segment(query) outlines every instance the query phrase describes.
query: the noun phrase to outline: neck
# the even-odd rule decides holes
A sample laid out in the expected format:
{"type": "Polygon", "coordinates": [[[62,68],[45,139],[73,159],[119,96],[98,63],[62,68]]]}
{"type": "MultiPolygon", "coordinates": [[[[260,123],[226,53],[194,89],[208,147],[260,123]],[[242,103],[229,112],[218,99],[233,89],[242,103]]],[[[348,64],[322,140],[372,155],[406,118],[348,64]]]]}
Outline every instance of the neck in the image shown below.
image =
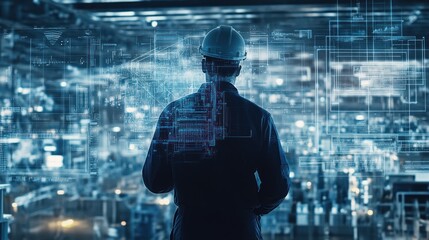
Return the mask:
{"type": "Polygon", "coordinates": [[[232,84],[235,84],[236,77],[230,76],[231,77],[226,77],[215,75],[211,76],[207,74],[206,75],[206,82],[217,82],[221,81],[228,82],[232,84]]]}

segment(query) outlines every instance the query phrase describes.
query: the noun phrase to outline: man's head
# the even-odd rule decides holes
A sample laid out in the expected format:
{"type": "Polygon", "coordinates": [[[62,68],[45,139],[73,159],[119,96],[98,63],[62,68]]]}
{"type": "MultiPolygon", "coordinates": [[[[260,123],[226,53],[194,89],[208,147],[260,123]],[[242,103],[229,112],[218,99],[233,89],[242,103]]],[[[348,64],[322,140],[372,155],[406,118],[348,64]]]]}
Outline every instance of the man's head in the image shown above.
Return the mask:
{"type": "Polygon", "coordinates": [[[245,43],[243,38],[235,29],[230,26],[218,26],[207,33],[200,48],[200,53],[205,57],[202,61],[202,70],[206,75],[207,81],[226,81],[234,83],[236,78],[240,73],[241,68],[240,61],[246,59],[245,43]]]}

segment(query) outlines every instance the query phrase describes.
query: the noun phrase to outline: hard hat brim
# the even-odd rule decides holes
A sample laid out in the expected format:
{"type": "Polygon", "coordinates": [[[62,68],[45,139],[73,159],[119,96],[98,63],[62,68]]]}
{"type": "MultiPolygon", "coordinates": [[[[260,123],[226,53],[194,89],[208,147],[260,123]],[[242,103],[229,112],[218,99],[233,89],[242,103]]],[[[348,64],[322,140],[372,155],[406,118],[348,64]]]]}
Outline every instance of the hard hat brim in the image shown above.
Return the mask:
{"type": "Polygon", "coordinates": [[[246,58],[247,52],[243,53],[245,54],[241,56],[237,56],[237,55],[233,53],[229,54],[225,53],[216,53],[212,52],[204,51],[200,45],[199,50],[199,51],[201,55],[210,57],[215,58],[227,60],[232,60],[236,61],[245,60],[246,58]]]}

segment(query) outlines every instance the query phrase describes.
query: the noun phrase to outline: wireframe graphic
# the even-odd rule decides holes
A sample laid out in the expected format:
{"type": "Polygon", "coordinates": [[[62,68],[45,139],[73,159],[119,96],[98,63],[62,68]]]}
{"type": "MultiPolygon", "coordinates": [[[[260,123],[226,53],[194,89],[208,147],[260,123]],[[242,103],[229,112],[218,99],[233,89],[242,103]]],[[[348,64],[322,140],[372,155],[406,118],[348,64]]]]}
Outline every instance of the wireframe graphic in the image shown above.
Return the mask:
{"type": "MultiPolygon", "coordinates": [[[[393,165],[393,161],[397,161],[397,157],[381,158],[377,157],[382,155],[395,156],[399,153],[425,152],[427,135],[418,126],[415,116],[427,113],[426,75],[425,58],[425,39],[403,35],[404,21],[392,18],[390,14],[383,16],[366,19],[364,13],[371,11],[369,3],[364,4],[357,3],[357,12],[348,19],[338,19],[329,21],[329,36],[317,36],[317,46],[315,50],[316,80],[316,88],[325,91],[321,94],[317,91],[316,99],[317,109],[317,133],[322,140],[327,139],[330,143],[329,149],[325,149],[330,156],[335,158],[339,155],[350,156],[354,159],[364,153],[369,162],[379,171],[383,173],[389,169],[382,167],[393,165]]],[[[355,170],[363,175],[368,169],[355,170]]],[[[387,6],[391,6],[391,2],[386,2],[387,6]]],[[[386,9],[387,14],[393,9],[386,9]]]]}
{"type": "Polygon", "coordinates": [[[60,174],[61,178],[66,180],[74,176],[95,174],[97,170],[96,165],[96,157],[90,152],[90,144],[94,142],[91,135],[95,121],[93,113],[95,109],[90,105],[94,70],[100,65],[97,61],[99,40],[97,33],[91,30],[49,29],[37,29],[5,31],[1,36],[2,43],[2,52],[13,53],[15,48],[25,47],[27,51],[25,55],[4,55],[11,57],[1,60],[12,62],[19,61],[15,67],[16,71],[8,74],[13,85],[1,87],[4,94],[15,95],[10,101],[2,101],[1,114],[0,145],[1,173],[9,177],[13,181],[46,181],[51,177],[60,174]],[[78,71],[85,71],[85,80],[79,79],[76,75],[78,71]]]}

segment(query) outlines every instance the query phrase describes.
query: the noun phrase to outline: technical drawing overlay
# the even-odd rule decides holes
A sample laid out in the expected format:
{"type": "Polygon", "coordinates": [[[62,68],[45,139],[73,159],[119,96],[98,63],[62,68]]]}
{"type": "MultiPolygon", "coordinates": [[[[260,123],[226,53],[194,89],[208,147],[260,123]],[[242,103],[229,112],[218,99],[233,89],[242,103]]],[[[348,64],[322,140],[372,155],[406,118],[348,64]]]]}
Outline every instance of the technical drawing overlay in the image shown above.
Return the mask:
{"type": "Polygon", "coordinates": [[[245,90],[244,96],[255,102],[270,112],[277,126],[282,145],[285,151],[288,152],[295,150],[301,154],[307,154],[317,152],[314,145],[315,140],[313,131],[315,126],[314,95],[314,84],[312,83],[313,67],[311,49],[311,45],[313,41],[312,30],[303,29],[287,30],[280,28],[274,28],[270,31],[257,29],[251,27],[249,33],[243,35],[247,41],[248,57],[243,63],[243,76],[238,81],[239,85],[243,80],[249,88],[245,90]]]}
{"type": "MultiPolygon", "coordinates": [[[[207,29],[173,30],[151,29],[127,42],[112,42],[95,30],[74,30],[57,28],[52,29],[4,30],[1,37],[0,86],[6,97],[1,98],[0,159],[0,172],[19,181],[63,181],[53,175],[67,173],[78,176],[97,174],[98,160],[108,162],[124,149],[128,149],[131,155],[146,156],[160,113],[170,102],[197,91],[206,79],[201,70],[201,56],[198,50],[207,29]],[[27,48],[26,54],[14,55],[14,48],[27,48]],[[19,66],[5,67],[18,62],[19,66]]],[[[345,19],[332,19],[323,31],[328,35],[314,34],[317,29],[293,29],[289,26],[273,25],[260,28],[254,26],[238,29],[246,41],[247,57],[236,83],[240,95],[267,109],[273,117],[284,149],[303,175],[321,172],[328,176],[334,176],[338,170],[365,176],[374,171],[385,173],[391,172],[405,154],[417,155],[429,152],[429,137],[426,129],[419,122],[422,116],[427,117],[427,88],[425,39],[403,35],[405,25],[401,19],[392,19],[389,14],[366,20],[364,12],[369,11],[360,7],[370,3],[357,5],[358,11],[345,19]]],[[[223,128],[228,123],[222,96],[216,96],[198,110],[188,107],[171,113],[177,117],[177,121],[172,123],[174,135],[171,139],[177,152],[195,150],[196,145],[205,146],[208,152],[214,147],[217,139],[228,137],[223,128]]],[[[415,162],[406,160],[403,167],[405,172],[421,172],[428,168],[425,160],[415,162]]],[[[233,137],[248,137],[253,133],[234,133],[233,137]]]]}
{"type": "MultiPolygon", "coordinates": [[[[242,71],[236,82],[236,86],[240,94],[270,111],[278,127],[285,151],[295,147],[297,141],[289,141],[293,136],[291,127],[298,121],[305,122],[306,128],[295,130],[301,131],[300,144],[311,147],[314,142],[314,135],[308,130],[307,126],[314,131],[314,96],[305,93],[314,91],[314,84],[311,84],[312,72],[312,62],[308,47],[312,41],[312,30],[285,31],[280,29],[272,30],[251,28],[240,32],[244,36],[247,46],[247,59],[242,62],[242,71]]],[[[117,65],[115,72],[126,78],[124,126],[131,131],[133,137],[129,139],[129,148],[142,150],[144,155],[148,148],[159,116],[164,107],[170,102],[197,91],[205,81],[205,77],[201,70],[201,61],[202,57],[198,50],[204,35],[204,31],[187,32],[155,30],[152,39],[142,38],[137,39],[137,44],[146,47],[145,52],[130,59],[123,59],[126,63],[117,65]]],[[[224,132],[228,124],[226,112],[229,106],[224,106],[221,95],[208,101],[209,108],[199,109],[188,107],[184,102],[181,110],[169,114],[175,114],[176,120],[172,125],[172,135],[170,141],[175,143],[175,151],[195,151],[203,146],[208,146],[207,152],[213,147],[216,139],[220,139],[225,137],[246,138],[251,136],[251,132],[234,132],[233,126],[229,126],[230,132],[224,132]]],[[[119,46],[107,45],[112,49],[107,52],[104,44],[102,50],[103,54],[111,59],[119,59],[122,57],[111,53],[119,51],[119,46]]],[[[208,96],[214,94],[209,94],[203,98],[209,100],[208,96]]],[[[307,152],[317,150],[310,148],[307,152]]],[[[116,60],[109,60],[109,64],[116,60]]]]}
{"type": "MultiPolygon", "coordinates": [[[[165,106],[172,101],[197,91],[200,86],[204,81],[204,77],[201,71],[201,59],[198,48],[203,35],[202,31],[173,32],[169,31],[156,31],[151,38],[143,37],[137,38],[136,42],[143,50],[139,53],[132,53],[132,57],[124,64],[114,67],[126,73],[127,79],[124,95],[125,109],[124,122],[131,133],[131,137],[126,139],[129,143],[129,148],[141,150],[146,155],[158,118],[165,106]]],[[[207,125],[206,117],[210,117],[209,112],[200,112],[184,114],[192,119],[181,118],[183,112],[169,113],[178,116],[178,121],[174,123],[175,136],[182,136],[189,140],[197,136],[201,141],[195,140],[200,143],[203,138],[208,140],[212,134],[192,131],[199,124],[207,125]],[[189,125],[193,120],[195,125],[189,125]]],[[[176,143],[176,150],[187,146],[186,141],[176,143]]],[[[210,125],[203,128],[209,131],[210,125]]]]}
{"type": "MultiPolygon", "coordinates": [[[[335,163],[338,158],[348,160],[355,172],[364,175],[368,172],[375,171],[385,173],[391,170],[390,166],[397,164],[400,154],[411,153],[426,153],[429,146],[427,130],[418,125],[417,116],[427,115],[427,81],[425,61],[425,38],[418,39],[414,36],[403,36],[403,21],[385,17],[366,19],[360,12],[365,12],[358,3],[358,11],[348,19],[338,19],[329,21],[329,36],[316,36],[315,49],[316,83],[317,93],[316,100],[317,134],[320,138],[319,147],[325,154],[318,160],[305,159],[299,162],[307,166],[314,162],[315,166],[322,164],[323,169],[330,169],[334,161],[335,170],[341,171],[342,162],[335,163]],[[360,168],[356,159],[364,159],[372,168],[360,168]]],[[[427,169],[424,165],[429,165],[422,161],[405,168],[406,172],[415,172],[420,167],[427,169]]],[[[343,169],[346,173],[350,168],[345,164],[343,169]]]]}
{"type": "Polygon", "coordinates": [[[95,138],[91,134],[94,109],[90,105],[92,86],[92,77],[97,66],[97,47],[99,43],[99,37],[97,32],[93,30],[63,29],[65,28],[45,29],[16,29],[12,30],[4,29],[1,38],[2,63],[13,65],[14,71],[8,73],[10,85],[1,85],[2,93],[12,100],[4,99],[1,103],[0,154],[0,173],[8,177],[9,181],[61,182],[70,180],[74,176],[95,174],[97,170],[96,159],[90,150],[95,138]],[[25,54],[15,54],[17,48],[26,48],[25,54]],[[77,77],[78,71],[82,71],[83,79],[77,77]]]}

